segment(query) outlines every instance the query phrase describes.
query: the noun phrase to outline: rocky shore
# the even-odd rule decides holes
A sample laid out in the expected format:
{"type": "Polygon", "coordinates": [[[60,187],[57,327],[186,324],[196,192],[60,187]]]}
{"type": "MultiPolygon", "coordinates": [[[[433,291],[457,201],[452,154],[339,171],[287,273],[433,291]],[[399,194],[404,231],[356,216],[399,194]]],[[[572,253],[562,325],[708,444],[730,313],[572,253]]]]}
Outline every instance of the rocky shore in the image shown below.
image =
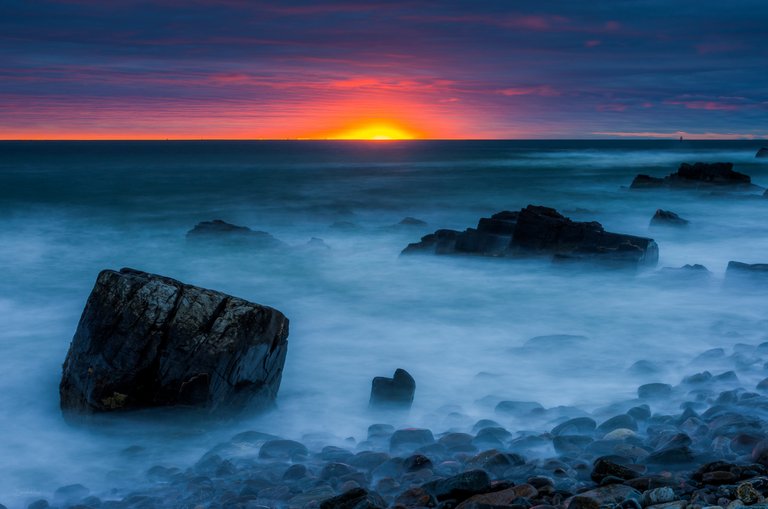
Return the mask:
{"type": "MultiPolygon", "coordinates": [[[[213,508],[241,509],[282,508],[412,508],[431,507],[473,509],[489,508],[656,509],[768,507],[768,379],[753,383],[767,375],[768,342],[757,345],[737,344],[730,354],[719,348],[702,352],[691,365],[711,369],[689,373],[675,386],[653,381],[637,387],[637,397],[590,411],[573,407],[546,408],[536,402],[500,401],[488,417],[446,429],[396,428],[386,423],[371,424],[363,438],[304,436],[297,440],[257,431],[245,431],[212,448],[193,465],[147,465],[146,484],[129,493],[92,494],[83,485],[62,486],[50,500],[37,500],[28,509],[45,509],[49,506],[84,509],[213,508]]],[[[651,363],[641,360],[630,369],[653,380],[651,363]]],[[[456,422],[467,422],[468,416],[452,410],[456,422]]]]}

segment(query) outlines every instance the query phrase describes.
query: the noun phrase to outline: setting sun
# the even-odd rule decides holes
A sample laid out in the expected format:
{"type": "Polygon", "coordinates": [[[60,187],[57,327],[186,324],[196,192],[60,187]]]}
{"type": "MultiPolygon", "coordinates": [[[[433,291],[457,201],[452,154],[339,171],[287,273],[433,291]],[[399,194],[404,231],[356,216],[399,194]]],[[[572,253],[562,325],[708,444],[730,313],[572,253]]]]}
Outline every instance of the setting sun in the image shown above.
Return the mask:
{"type": "Polygon", "coordinates": [[[348,129],[328,136],[329,139],[340,140],[408,140],[418,138],[415,134],[403,128],[387,122],[375,122],[348,129]]]}

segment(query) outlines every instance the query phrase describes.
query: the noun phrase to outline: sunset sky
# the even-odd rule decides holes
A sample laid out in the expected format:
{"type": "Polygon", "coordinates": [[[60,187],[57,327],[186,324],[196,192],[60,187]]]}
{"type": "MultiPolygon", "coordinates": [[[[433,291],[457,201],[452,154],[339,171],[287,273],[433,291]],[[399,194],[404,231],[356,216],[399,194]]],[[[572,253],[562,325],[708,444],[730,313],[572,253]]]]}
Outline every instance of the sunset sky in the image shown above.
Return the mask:
{"type": "Polygon", "coordinates": [[[768,0],[567,0],[323,2],[220,0],[78,0],[64,1],[0,0],[0,139],[359,138],[606,138],[616,137],[761,138],[768,136],[768,0]]]}

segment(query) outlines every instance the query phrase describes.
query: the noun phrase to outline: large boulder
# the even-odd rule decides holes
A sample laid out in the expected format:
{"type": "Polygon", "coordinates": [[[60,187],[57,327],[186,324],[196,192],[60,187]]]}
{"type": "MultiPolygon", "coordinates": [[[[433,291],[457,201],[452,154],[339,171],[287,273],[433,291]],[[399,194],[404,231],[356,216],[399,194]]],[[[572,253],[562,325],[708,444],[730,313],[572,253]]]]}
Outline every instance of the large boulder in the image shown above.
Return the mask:
{"type": "Polygon", "coordinates": [[[203,408],[209,411],[265,408],[273,405],[280,383],[287,350],[288,319],[279,311],[218,292],[185,284],[173,279],[130,269],[101,271],[88,299],[65,361],[60,388],[61,407],[65,415],[82,414],[165,406],[186,406],[203,408]]]}
{"type": "Polygon", "coordinates": [[[256,248],[279,248],[286,247],[286,244],[273,236],[267,232],[254,230],[244,226],[235,225],[219,219],[215,219],[211,221],[204,221],[197,224],[194,228],[187,232],[186,236],[189,241],[206,242],[225,242],[235,244],[241,244],[256,248]]]}
{"type": "Polygon", "coordinates": [[[631,266],[655,266],[658,259],[658,247],[653,239],[605,231],[599,222],[576,222],[562,215],[552,208],[530,205],[517,212],[506,211],[495,214],[489,218],[481,218],[476,228],[470,228],[462,232],[451,230],[439,230],[422,238],[420,242],[409,245],[403,250],[403,254],[423,253],[476,255],[498,257],[521,257],[535,255],[549,256],[558,261],[577,261],[624,267],[631,266]]]}
{"type": "Polygon", "coordinates": [[[392,378],[382,377],[373,377],[369,406],[375,408],[397,408],[408,409],[411,407],[414,397],[416,384],[414,379],[406,370],[398,368],[395,372],[392,378]]]}
{"type": "Polygon", "coordinates": [[[636,176],[629,188],[634,189],[663,188],[710,188],[724,186],[746,190],[759,188],[751,183],[751,179],[748,175],[733,171],[733,163],[718,162],[714,163],[697,162],[693,164],[682,163],[677,171],[663,178],[649,176],[641,174],[636,176]]]}

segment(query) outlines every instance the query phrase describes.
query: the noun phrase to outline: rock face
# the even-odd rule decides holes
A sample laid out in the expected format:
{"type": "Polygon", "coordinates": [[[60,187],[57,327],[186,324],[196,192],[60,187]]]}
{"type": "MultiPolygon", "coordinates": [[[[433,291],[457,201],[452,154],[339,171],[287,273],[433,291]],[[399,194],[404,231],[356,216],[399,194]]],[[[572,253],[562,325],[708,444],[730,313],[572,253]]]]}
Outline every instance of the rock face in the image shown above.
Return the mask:
{"type": "Polygon", "coordinates": [[[470,228],[462,232],[451,230],[439,230],[406,247],[401,254],[427,253],[436,254],[457,254],[499,257],[520,257],[534,255],[552,256],[555,261],[586,261],[615,266],[654,266],[658,260],[658,247],[653,239],[629,235],[607,232],[599,222],[576,222],[558,213],[554,208],[530,205],[518,212],[502,211],[489,218],[481,218],[476,228],[470,228]]]}
{"type": "Polygon", "coordinates": [[[671,226],[680,227],[689,225],[689,221],[680,217],[679,215],[671,211],[666,211],[658,208],[650,222],[650,226],[671,226]]]}
{"type": "Polygon", "coordinates": [[[757,158],[768,158],[768,148],[764,147],[758,150],[755,156],[757,158]]]}
{"type": "Polygon", "coordinates": [[[380,377],[375,377],[372,381],[372,385],[369,406],[379,408],[402,408],[407,409],[411,407],[414,397],[416,384],[412,376],[406,371],[402,369],[397,369],[392,378],[380,377]]]}
{"type": "Polygon", "coordinates": [[[682,163],[677,171],[663,178],[654,177],[641,174],[636,176],[629,188],[634,189],[663,188],[708,188],[720,186],[727,186],[747,189],[756,188],[751,183],[751,178],[747,175],[733,171],[733,164],[724,162],[708,163],[698,162],[694,164],[682,163]]]}
{"type": "Polygon", "coordinates": [[[264,231],[256,231],[244,226],[240,226],[229,223],[219,219],[211,220],[198,223],[195,227],[186,234],[187,239],[193,241],[225,241],[235,243],[246,244],[253,247],[262,248],[278,248],[285,247],[286,244],[264,231]]]}
{"type": "Polygon", "coordinates": [[[210,411],[270,407],[277,395],[287,350],[288,319],[279,311],[218,292],[184,284],[173,279],[130,269],[106,270],[100,273],[83,312],[64,364],[60,389],[61,407],[66,415],[166,406],[188,406],[204,408],[210,411]]]}

